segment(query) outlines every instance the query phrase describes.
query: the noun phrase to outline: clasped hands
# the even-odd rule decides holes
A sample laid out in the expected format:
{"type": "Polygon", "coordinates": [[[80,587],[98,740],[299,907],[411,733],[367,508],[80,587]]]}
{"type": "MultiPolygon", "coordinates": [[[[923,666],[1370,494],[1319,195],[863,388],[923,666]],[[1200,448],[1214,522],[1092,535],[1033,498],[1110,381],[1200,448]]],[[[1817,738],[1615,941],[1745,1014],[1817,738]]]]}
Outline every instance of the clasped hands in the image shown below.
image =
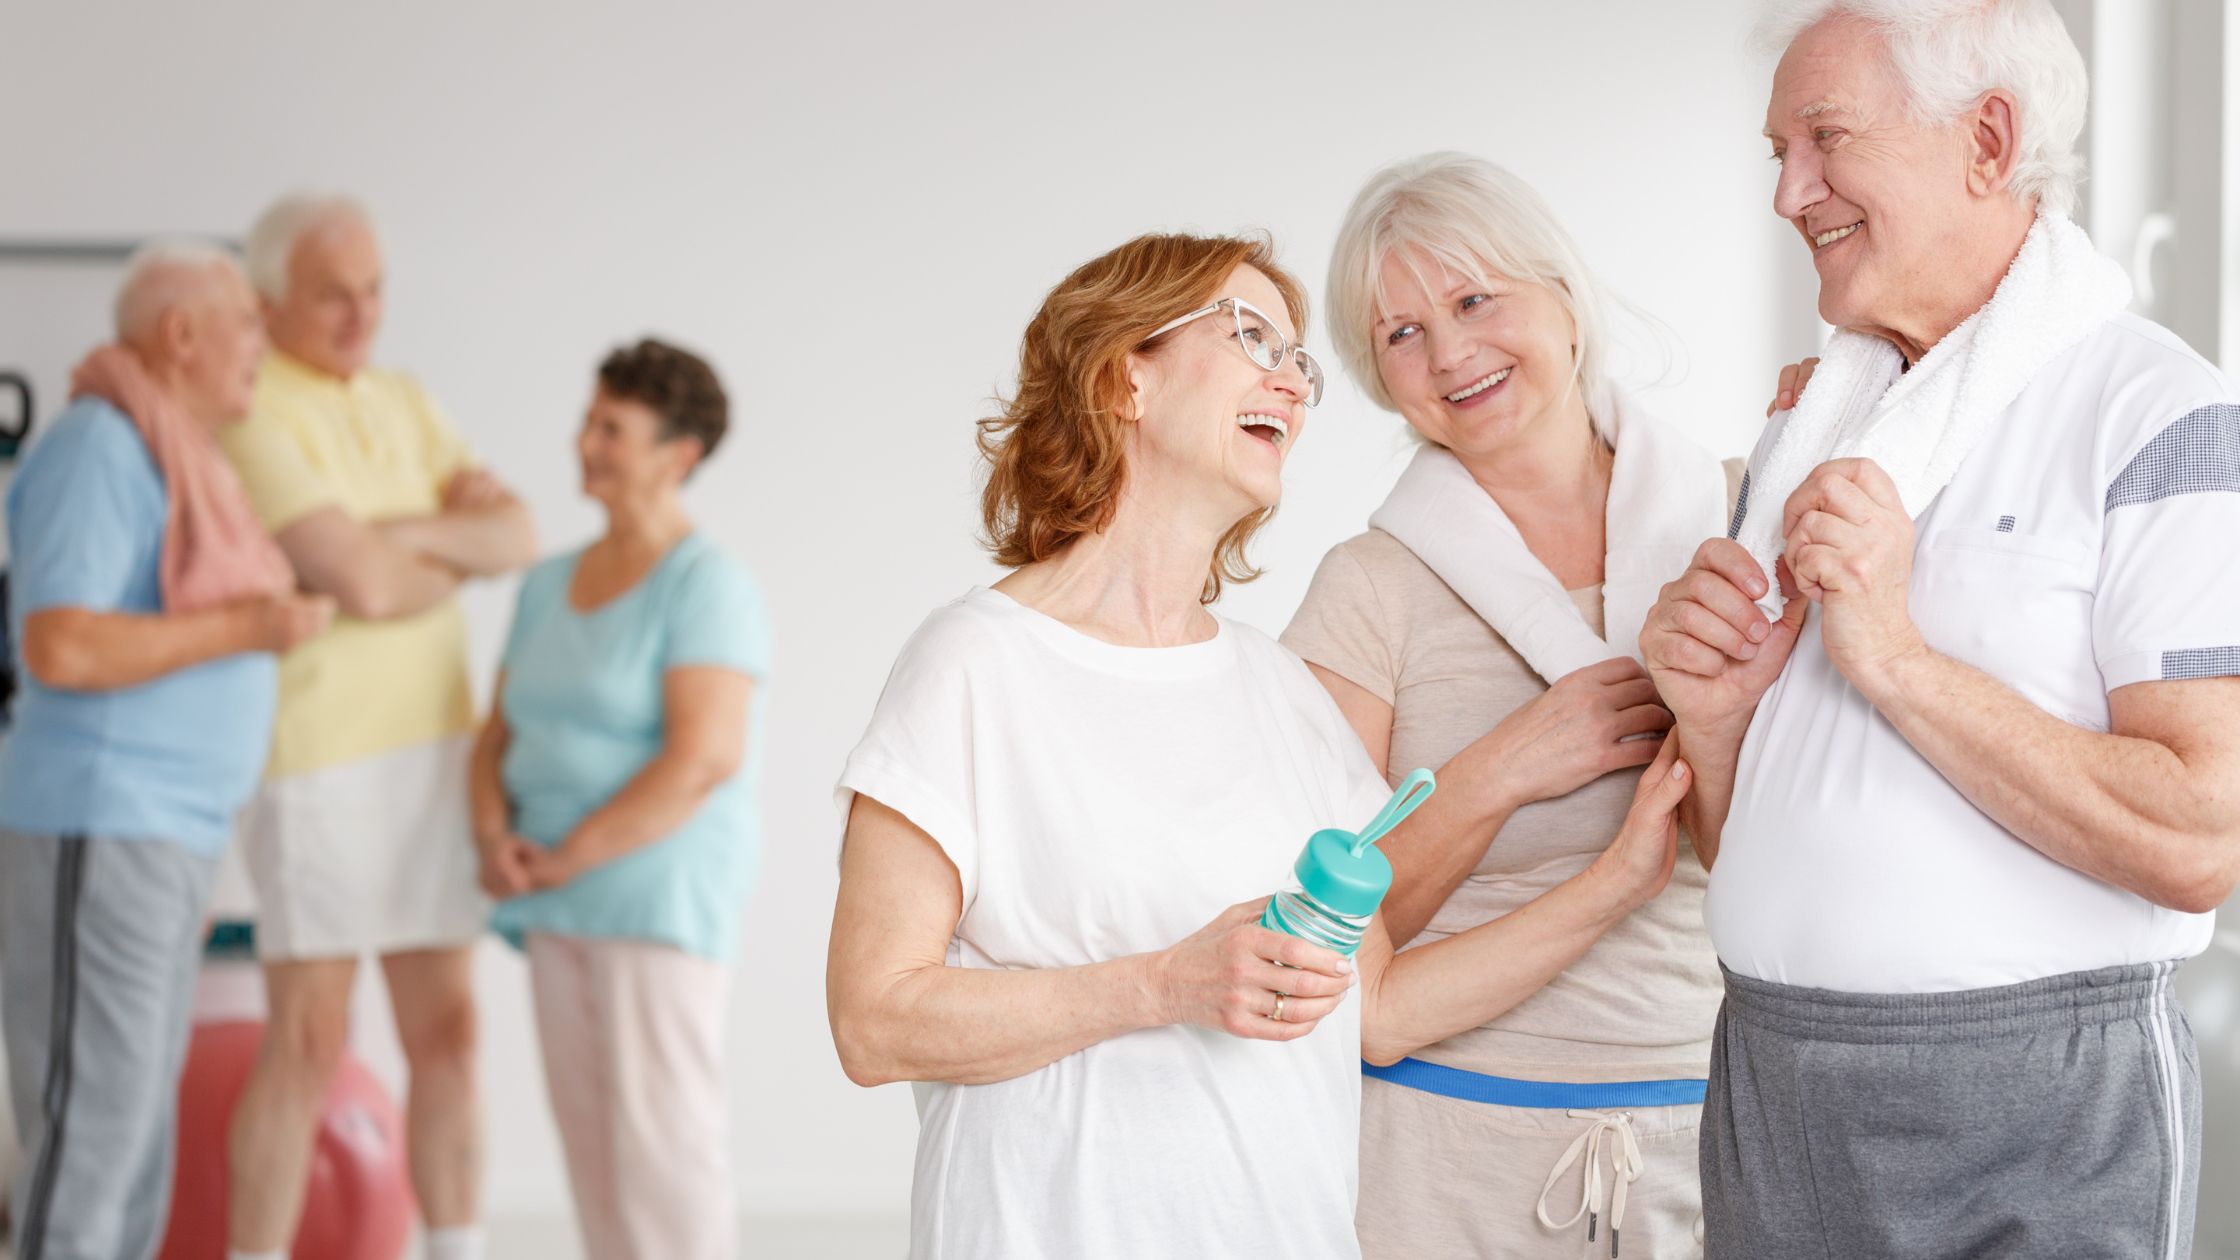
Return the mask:
{"type": "Polygon", "coordinates": [[[511,833],[487,838],[478,837],[476,843],[479,859],[479,882],[485,894],[498,900],[559,887],[571,882],[586,867],[566,843],[549,849],[511,833]]]}
{"type": "Polygon", "coordinates": [[[1683,576],[1663,588],[1644,628],[1641,648],[1661,694],[1681,722],[1718,724],[1747,715],[1785,663],[1809,604],[1820,605],[1822,647],[1843,677],[1871,696],[1889,667],[1925,646],[1906,603],[1914,550],[1914,528],[1893,480],[1871,459],[1830,460],[1816,468],[1782,505],[1784,548],[1778,571],[1787,605],[1780,621],[1768,621],[1753,602],[1765,592],[1765,578],[1743,547],[1726,539],[1706,541],[1683,576]]]}

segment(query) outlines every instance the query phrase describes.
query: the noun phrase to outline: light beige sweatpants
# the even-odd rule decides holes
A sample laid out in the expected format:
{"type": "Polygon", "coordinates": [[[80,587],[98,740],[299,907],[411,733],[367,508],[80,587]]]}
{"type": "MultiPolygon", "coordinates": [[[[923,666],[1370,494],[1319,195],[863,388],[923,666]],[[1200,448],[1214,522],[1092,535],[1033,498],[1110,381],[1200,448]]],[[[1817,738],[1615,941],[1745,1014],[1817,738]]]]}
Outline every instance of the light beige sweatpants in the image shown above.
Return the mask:
{"type": "MultiPolygon", "coordinates": [[[[1611,1157],[1620,1147],[1613,1132],[1599,1148],[1590,1210],[1596,1215],[1596,1236],[1589,1240],[1585,1217],[1555,1230],[1544,1226],[1536,1209],[1544,1195],[1550,1217],[1561,1222],[1580,1210],[1589,1177],[1575,1145],[1597,1120],[1561,1110],[1510,1107],[1441,1097],[1382,1080],[1364,1079],[1360,1184],[1356,1222],[1365,1260],[1428,1260],[1433,1257],[1483,1257],[1501,1260],[1609,1260],[1615,1180],[1611,1157]]],[[[1704,1254],[1695,1232],[1700,1211],[1698,1136],[1700,1105],[1635,1108],[1624,1113],[1640,1156],[1638,1179],[1628,1183],[1619,1260],[1694,1260],[1704,1254]]]]}
{"type": "Polygon", "coordinates": [[[526,940],[538,1030],[551,1103],[562,1139],[585,1253],[600,1260],[728,1260],[736,1254],[722,1041],[730,983],[729,969],[707,958],[648,942],[531,933],[526,940]]]}

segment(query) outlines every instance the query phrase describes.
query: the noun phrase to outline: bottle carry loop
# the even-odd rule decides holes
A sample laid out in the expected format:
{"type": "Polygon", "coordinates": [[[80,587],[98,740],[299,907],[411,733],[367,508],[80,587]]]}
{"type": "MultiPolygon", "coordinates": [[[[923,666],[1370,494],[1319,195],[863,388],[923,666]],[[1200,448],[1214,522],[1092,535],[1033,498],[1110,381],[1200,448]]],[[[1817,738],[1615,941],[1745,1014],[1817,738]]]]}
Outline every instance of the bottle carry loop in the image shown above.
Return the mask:
{"type": "Polygon", "coordinates": [[[1384,806],[1372,820],[1360,830],[1353,848],[1355,854],[1380,840],[1429,799],[1436,789],[1435,777],[1430,769],[1418,768],[1407,775],[1384,806]]]}

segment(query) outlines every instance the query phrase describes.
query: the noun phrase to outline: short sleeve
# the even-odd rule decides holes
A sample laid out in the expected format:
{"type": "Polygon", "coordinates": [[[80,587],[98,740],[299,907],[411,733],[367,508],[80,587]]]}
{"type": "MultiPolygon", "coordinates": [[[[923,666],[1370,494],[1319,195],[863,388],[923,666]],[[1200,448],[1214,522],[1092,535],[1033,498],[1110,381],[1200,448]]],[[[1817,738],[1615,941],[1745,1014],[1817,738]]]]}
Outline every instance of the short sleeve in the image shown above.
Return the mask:
{"type": "Polygon", "coordinates": [[[1396,699],[1398,681],[1393,638],[1371,576],[1349,544],[1342,544],[1325,555],[1297,612],[1281,636],[1281,643],[1306,662],[1328,670],[1364,688],[1389,705],[1396,699]]]}
{"type": "Polygon", "coordinates": [[[135,587],[144,587],[162,543],[165,503],[160,477],[130,420],[106,411],[57,426],[20,473],[9,499],[10,552],[9,598],[24,615],[62,606],[106,612],[125,608],[135,587]]]}
{"type": "Polygon", "coordinates": [[[423,432],[422,448],[428,477],[439,495],[457,473],[475,465],[474,455],[445,410],[412,378],[402,378],[402,385],[408,394],[423,432]]]}
{"type": "Polygon", "coordinates": [[[1329,744],[1334,753],[1330,780],[1336,785],[1338,798],[1347,805],[1338,816],[1348,821],[1341,824],[1357,828],[1366,824],[1383,808],[1393,789],[1395,778],[1403,777],[1407,771],[1399,771],[1390,776],[1374,764],[1356,732],[1324,692],[1328,708],[1325,721],[1329,725],[1329,744]]]}
{"type": "Polygon", "coordinates": [[[2093,613],[2094,651],[2108,690],[2134,683],[2240,675],[2240,548],[2233,544],[2240,539],[2240,405],[2216,404],[2195,409],[2166,426],[2132,458],[2106,488],[2099,583],[2093,613]]]}
{"type": "Polygon", "coordinates": [[[315,468],[286,424],[268,411],[269,404],[260,401],[259,410],[247,419],[221,431],[221,442],[256,512],[268,531],[276,534],[311,512],[343,503],[341,489],[327,476],[315,468]]]}
{"type": "Polygon", "coordinates": [[[956,605],[935,613],[908,642],[893,667],[864,736],[849,755],[835,790],[843,830],[855,795],[867,796],[903,815],[937,842],[959,874],[964,909],[969,910],[976,898],[980,848],[977,825],[972,657],[989,646],[976,640],[956,605]]]}
{"type": "Polygon", "coordinates": [[[770,621],[758,585],[744,567],[711,545],[695,557],[674,591],[666,632],[666,667],[711,666],[733,670],[759,680],[768,676],[771,646],[770,621]]]}
{"type": "Polygon", "coordinates": [[[1392,788],[1383,770],[1373,762],[1357,734],[1327,690],[1302,665],[1301,657],[1279,646],[1269,645],[1281,687],[1293,708],[1286,724],[1307,740],[1303,753],[1309,778],[1327,789],[1324,816],[1334,825],[1357,828],[1369,822],[1384,805],[1392,788]]]}

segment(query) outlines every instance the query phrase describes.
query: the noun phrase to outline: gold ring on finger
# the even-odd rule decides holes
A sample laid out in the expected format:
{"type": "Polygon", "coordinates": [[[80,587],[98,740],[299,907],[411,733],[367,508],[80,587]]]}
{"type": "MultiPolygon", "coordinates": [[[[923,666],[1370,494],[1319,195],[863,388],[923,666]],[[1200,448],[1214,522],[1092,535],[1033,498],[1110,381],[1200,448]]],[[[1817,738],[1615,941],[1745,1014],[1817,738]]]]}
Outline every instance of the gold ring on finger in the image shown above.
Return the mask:
{"type": "Polygon", "coordinates": [[[1287,995],[1278,991],[1275,996],[1276,1000],[1269,1018],[1276,1022],[1284,1022],[1284,1009],[1287,995]]]}

